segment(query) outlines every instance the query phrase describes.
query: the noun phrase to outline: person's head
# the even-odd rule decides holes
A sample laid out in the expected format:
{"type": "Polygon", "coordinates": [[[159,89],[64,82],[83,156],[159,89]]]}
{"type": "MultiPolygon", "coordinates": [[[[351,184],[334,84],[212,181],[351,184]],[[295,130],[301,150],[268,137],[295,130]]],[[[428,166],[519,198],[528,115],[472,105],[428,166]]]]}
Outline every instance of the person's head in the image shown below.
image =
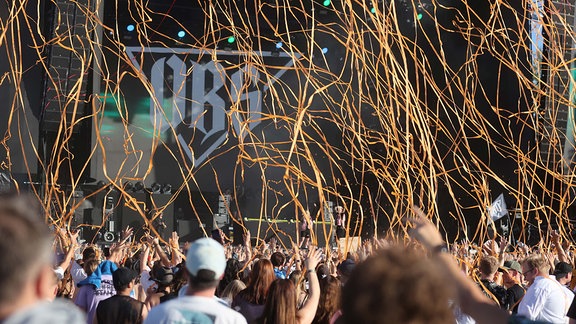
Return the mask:
{"type": "Polygon", "coordinates": [[[522,267],[522,272],[525,279],[530,286],[534,281],[537,276],[544,276],[548,275],[549,271],[549,265],[545,257],[540,254],[533,254],[524,259],[521,265],[522,267]]]}
{"type": "Polygon", "coordinates": [[[435,324],[455,322],[448,301],[453,292],[453,288],[437,264],[414,250],[400,247],[391,247],[375,254],[356,266],[349,279],[342,291],[342,310],[344,323],[381,323],[384,318],[389,323],[435,324]]]}
{"type": "Polygon", "coordinates": [[[240,280],[236,279],[236,280],[231,281],[224,289],[220,296],[220,298],[227,300],[233,300],[239,292],[246,288],[246,285],[240,280]]]}
{"type": "Polygon", "coordinates": [[[97,259],[89,259],[83,263],[83,269],[87,276],[89,276],[98,268],[99,262],[97,259]]]}
{"type": "Polygon", "coordinates": [[[242,268],[240,262],[236,259],[232,258],[227,260],[226,266],[223,278],[222,279],[219,284],[218,288],[217,293],[222,293],[227,286],[233,281],[237,279],[239,279],[239,273],[241,269],[242,268]]]}
{"type": "Polygon", "coordinates": [[[271,255],[270,260],[271,261],[273,266],[277,268],[283,266],[285,262],[285,257],[283,253],[281,252],[275,252],[271,255]]]}
{"type": "Polygon", "coordinates": [[[336,312],[340,307],[341,284],[339,279],[333,276],[328,275],[320,281],[320,292],[321,290],[320,298],[314,322],[319,323],[329,323],[330,319],[336,312]]]}
{"type": "Polygon", "coordinates": [[[28,306],[40,300],[48,299],[53,293],[54,281],[55,277],[51,266],[52,256],[51,248],[53,239],[41,213],[38,203],[30,196],[21,196],[6,193],[0,195],[0,287],[0,320],[20,308],[28,306]]]}
{"type": "Polygon", "coordinates": [[[253,266],[250,276],[249,282],[246,289],[246,295],[247,299],[250,303],[257,304],[261,305],[265,303],[269,288],[272,283],[276,277],[275,276],[273,266],[269,259],[259,259],[253,266]]]}
{"type": "Polygon", "coordinates": [[[116,291],[120,294],[124,292],[133,288],[137,274],[136,272],[129,268],[125,267],[120,267],[112,273],[113,280],[113,284],[116,291]]]}
{"type": "Polygon", "coordinates": [[[162,290],[167,287],[171,285],[174,278],[174,274],[171,268],[165,267],[160,263],[162,262],[158,262],[154,264],[154,265],[151,271],[151,279],[158,284],[158,290],[162,290]]]}
{"type": "Polygon", "coordinates": [[[503,275],[503,283],[506,288],[508,288],[516,284],[520,284],[522,282],[521,277],[522,279],[522,270],[521,266],[519,262],[514,260],[505,261],[503,266],[501,267],[503,275]]]}
{"type": "Polygon", "coordinates": [[[572,280],[572,276],[573,266],[568,263],[561,261],[556,264],[555,267],[554,271],[554,275],[558,281],[563,283],[564,284],[568,283],[572,280]]]}
{"type": "Polygon", "coordinates": [[[226,260],[224,248],[221,244],[210,238],[202,238],[193,242],[187,252],[186,267],[189,277],[189,288],[193,291],[206,291],[210,290],[214,291],[223,275],[226,267],[226,260]]]}
{"type": "Polygon", "coordinates": [[[323,278],[324,278],[330,274],[330,271],[328,267],[325,263],[321,263],[317,265],[316,269],[316,273],[318,277],[319,281],[320,280],[323,278]]]}
{"type": "Polygon", "coordinates": [[[97,259],[97,251],[94,247],[90,246],[88,246],[83,250],[82,255],[83,256],[82,259],[84,262],[87,261],[91,259],[97,259]]]}
{"type": "Polygon", "coordinates": [[[290,279],[294,284],[298,293],[307,291],[306,290],[306,281],[301,270],[295,270],[290,273],[289,279],[290,279]]]}
{"type": "Polygon", "coordinates": [[[347,281],[350,276],[356,265],[355,261],[352,259],[347,259],[343,261],[337,266],[337,271],[340,279],[343,284],[347,281]]]}
{"type": "Polygon", "coordinates": [[[482,276],[486,277],[491,276],[493,276],[497,271],[499,266],[499,262],[498,261],[495,257],[491,256],[483,256],[479,263],[479,270],[482,276]]]}
{"type": "Polygon", "coordinates": [[[266,324],[269,323],[277,323],[296,324],[296,313],[297,309],[296,300],[296,292],[293,282],[287,279],[278,279],[273,281],[270,287],[269,294],[267,299],[262,317],[262,323],[266,324]]]}

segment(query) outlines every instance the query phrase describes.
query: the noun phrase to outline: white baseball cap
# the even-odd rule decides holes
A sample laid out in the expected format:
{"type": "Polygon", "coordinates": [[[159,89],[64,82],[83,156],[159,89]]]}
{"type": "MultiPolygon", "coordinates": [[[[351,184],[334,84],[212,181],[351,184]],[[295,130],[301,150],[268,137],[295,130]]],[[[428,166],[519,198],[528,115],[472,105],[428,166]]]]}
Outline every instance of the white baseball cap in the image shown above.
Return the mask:
{"type": "Polygon", "coordinates": [[[214,280],[219,280],[224,273],[226,266],[226,260],[224,248],[220,243],[210,238],[202,238],[193,242],[187,252],[186,268],[192,276],[197,276],[200,270],[209,270],[215,273],[214,280]]]}

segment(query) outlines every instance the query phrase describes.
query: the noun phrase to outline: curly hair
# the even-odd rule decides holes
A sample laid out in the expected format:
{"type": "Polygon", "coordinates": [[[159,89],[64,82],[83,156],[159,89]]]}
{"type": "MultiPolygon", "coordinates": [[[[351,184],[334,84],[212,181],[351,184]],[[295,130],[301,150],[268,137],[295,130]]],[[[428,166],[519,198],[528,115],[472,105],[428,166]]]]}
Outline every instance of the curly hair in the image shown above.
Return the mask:
{"type": "Polygon", "coordinates": [[[437,264],[413,250],[399,247],[391,247],[370,257],[364,262],[357,265],[349,278],[342,291],[342,307],[344,323],[359,323],[372,324],[381,323],[385,318],[387,323],[436,324],[450,323],[454,320],[448,301],[452,294],[452,288],[445,279],[437,264]]]}

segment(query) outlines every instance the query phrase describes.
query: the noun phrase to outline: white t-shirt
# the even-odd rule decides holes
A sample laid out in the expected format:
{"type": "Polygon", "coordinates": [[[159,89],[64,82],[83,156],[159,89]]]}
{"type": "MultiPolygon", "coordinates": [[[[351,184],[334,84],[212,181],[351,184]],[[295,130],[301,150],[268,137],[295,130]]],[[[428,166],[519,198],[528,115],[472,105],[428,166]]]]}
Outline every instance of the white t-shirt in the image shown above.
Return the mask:
{"type": "Polygon", "coordinates": [[[70,272],[72,278],[75,284],[77,284],[83,280],[87,278],[87,276],[83,268],[76,262],[72,262],[72,264],[70,272]]]}
{"type": "Polygon", "coordinates": [[[225,306],[215,298],[202,297],[198,296],[184,296],[164,302],[152,308],[143,324],[149,324],[196,323],[225,324],[247,324],[246,319],[239,313],[225,306]]]}
{"type": "Polygon", "coordinates": [[[518,314],[525,316],[532,320],[537,320],[552,323],[565,323],[565,315],[568,309],[567,299],[559,283],[554,279],[537,276],[532,284],[528,289],[525,295],[519,305],[518,314]]]}

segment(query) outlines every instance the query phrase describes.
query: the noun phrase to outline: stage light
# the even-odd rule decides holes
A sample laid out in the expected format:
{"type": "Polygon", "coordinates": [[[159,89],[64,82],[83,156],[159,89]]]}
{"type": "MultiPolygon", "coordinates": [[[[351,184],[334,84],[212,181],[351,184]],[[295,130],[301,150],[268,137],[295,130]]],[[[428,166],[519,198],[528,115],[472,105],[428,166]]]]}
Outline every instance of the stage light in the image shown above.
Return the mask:
{"type": "Polygon", "coordinates": [[[229,44],[233,44],[236,40],[234,36],[229,36],[231,37],[228,37],[227,41],[229,44]]]}
{"type": "Polygon", "coordinates": [[[134,186],[133,183],[129,182],[125,182],[124,187],[124,189],[125,191],[132,190],[134,186]]]}
{"type": "Polygon", "coordinates": [[[418,13],[417,15],[417,19],[420,20],[423,18],[423,14],[422,13],[418,13]]]}
{"type": "Polygon", "coordinates": [[[372,7],[370,11],[371,11],[372,14],[375,14],[376,12],[376,8],[374,7],[372,7]]]}
{"type": "Polygon", "coordinates": [[[177,35],[180,39],[181,38],[185,37],[186,33],[184,32],[186,31],[180,30],[177,35]]]}
{"type": "Polygon", "coordinates": [[[160,193],[161,187],[162,186],[158,183],[154,182],[151,186],[151,191],[154,193],[160,193]]]}
{"type": "Polygon", "coordinates": [[[162,187],[161,192],[161,193],[166,194],[171,194],[172,190],[172,186],[170,184],[166,184],[162,187]]]}
{"type": "Polygon", "coordinates": [[[135,30],[135,26],[132,24],[128,24],[126,28],[128,32],[131,32],[135,30]]]}
{"type": "Polygon", "coordinates": [[[331,0],[324,0],[323,3],[323,5],[327,7],[330,6],[331,2],[331,0]]]}
{"type": "Polygon", "coordinates": [[[277,42],[276,45],[276,49],[278,49],[282,48],[283,44],[282,42],[277,42]]]}
{"type": "Polygon", "coordinates": [[[141,181],[137,181],[133,188],[134,193],[135,192],[140,192],[144,189],[144,185],[141,181]]]}
{"type": "Polygon", "coordinates": [[[325,54],[328,52],[328,48],[327,47],[323,47],[325,48],[322,48],[322,53],[325,54]]]}

